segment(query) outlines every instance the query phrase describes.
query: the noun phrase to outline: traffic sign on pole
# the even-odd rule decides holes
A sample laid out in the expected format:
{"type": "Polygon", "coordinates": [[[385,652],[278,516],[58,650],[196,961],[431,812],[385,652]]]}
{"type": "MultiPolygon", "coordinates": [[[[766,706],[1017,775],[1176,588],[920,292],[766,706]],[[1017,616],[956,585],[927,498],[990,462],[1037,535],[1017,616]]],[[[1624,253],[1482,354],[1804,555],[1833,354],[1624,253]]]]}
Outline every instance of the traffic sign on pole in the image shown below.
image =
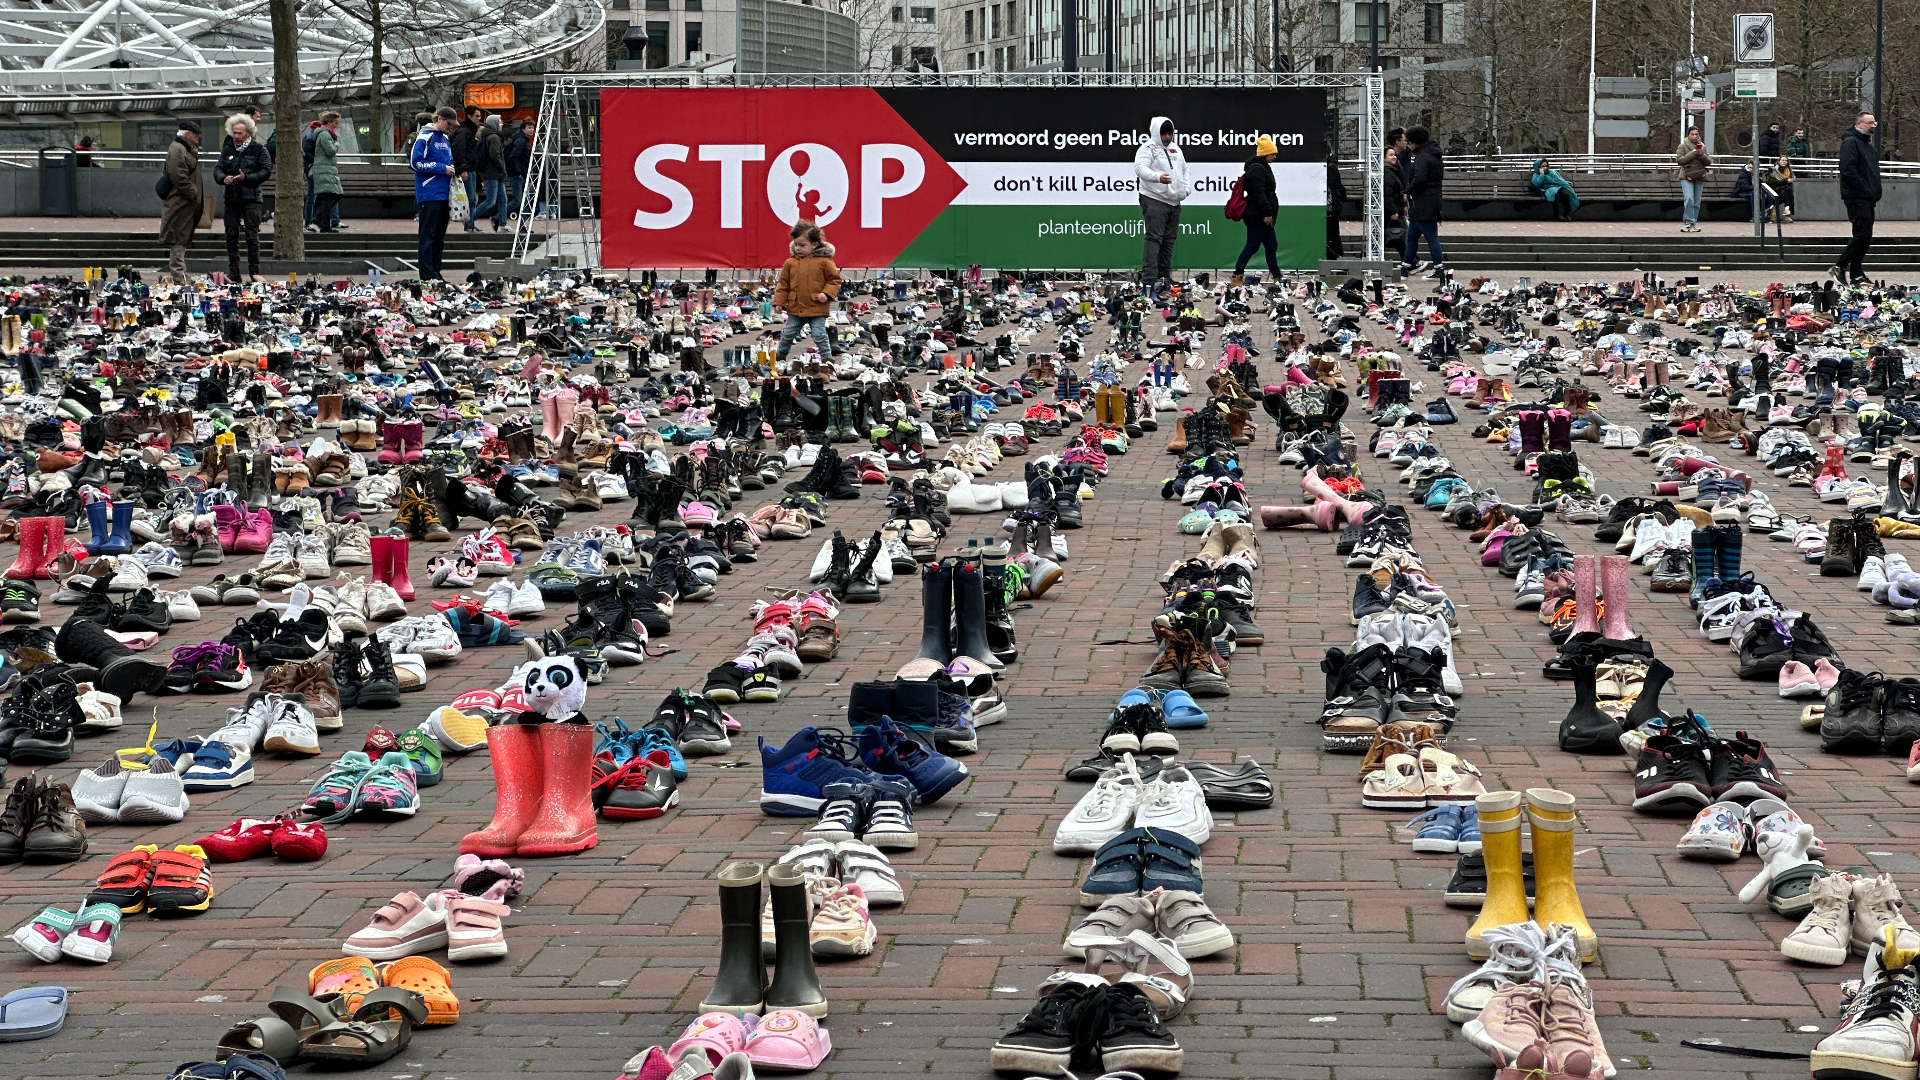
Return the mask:
{"type": "Polygon", "coordinates": [[[1734,97],[1740,99],[1777,99],[1777,68],[1763,68],[1735,69],[1733,90],[1734,97]]]}
{"type": "Polygon", "coordinates": [[[1770,13],[1736,14],[1734,26],[1734,60],[1739,63],[1773,63],[1775,58],[1774,51],[1774,16],[1770,13]]]}

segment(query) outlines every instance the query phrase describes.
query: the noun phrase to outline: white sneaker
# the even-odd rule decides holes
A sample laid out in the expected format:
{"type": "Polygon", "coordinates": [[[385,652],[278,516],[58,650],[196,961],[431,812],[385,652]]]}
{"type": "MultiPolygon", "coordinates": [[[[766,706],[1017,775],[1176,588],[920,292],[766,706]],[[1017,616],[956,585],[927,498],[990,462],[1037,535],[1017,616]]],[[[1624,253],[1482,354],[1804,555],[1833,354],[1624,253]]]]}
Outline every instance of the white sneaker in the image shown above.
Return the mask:
{"type": "Polygon", "coordinates": [[[415,654],[432,663],[447,662],[459,656],[462,648],[458,635],[442,615],[432,615],[408,617],[383,631],[395,652],[403,651],[415,654]]]}
{"type": "Polygon", "coordinates": [[[181,821],[190,807],[190,801],[185,789],[183,779],[170,760],[164,757],[156,756],[150,760],[145,771],[127,773],[126,786],[120,802],[118,820],[124,823],[168,823],[181,821]]]}
{"type": "Polygon", "coordinates": [[[330,578],[333,572],[331,563],[332,555],[324,535],[315,533],[305,536],[299,543],[297,561],[304,578],[310,580],[330,578]]]}
{"type": "Polygon", "coordinates": [[[366,618],[375,621],[386,621],[405,617],[407,613],[405,605],[395,590],[387,582],[368,582],[365,587],[366,618]]]}
{"type": "Polygon", "coordinates": [[[517,590],[511,581],[500,580],[494,582],[483,596],[482,612],[502,616],[508,616],[517,590]]]}
{"type": "Polygon", "coordinates": [[[543,614],[546,609],[542,595],[536,585],[529,581],[523,581],[514,591],[507,609],[509,615],[517,618],[527,616],[543,614]]]}
{"type": "Polygon", "coordinates": [[[157,594],[167,603],[169,616],[175,621],[194,621],[201,618],[201,612],[197,603],[187,590],[179,590],[157,594]]]}
{"type": "Polygon", "coordinates": [[[118,593],[130,593],[150,586],[150,579],[146,566],[136,558],[124,557],[116,560],[114,573],[108,584],[108,591],[118,593]]]}
{"type": "Polygon", "coordinates": [[[860,886],[871,904],[895,905],[904,903],[905,896],[888,858],[876,848],[858,841],[844,841],[835,845],[842,870],[842,882],[860,886]]]}
{"type": "Polygon", "coordinates": [[[70,785],[76,810],[84,820],[91,823],[113,822],[119,820],[119,810],[130,771],[122,768],[116,756],[97,768],[81,770],[70,785]]]}
{"type": "Polygon", "coordinates": [[[366,525],[356,522],[350,522],[341,526],[334,550],[333,561],[337,566],[366,565],[371,564],[370,535],[366,525]]]}
{"type": "Polygon", "coordinates": [[[1103,843],[1130,829],[1136,809],[1142,803],[1143,785],[1131,754],[1126,754],[1120,763],[1107,769],[1058,827],[1052,849],[1058,854],[1093,854],[1103,843]]]}
{"type": "Polygon", "coordinates": [[[1132,824],[1133,828],[1164,828],[1182,835],[1196,844],[1204,844],[1210,837],[1213,823],[1202,786],[1183,765],[1165,768],[1150,782],[1146,784],[1132,824]]]}
{"type": "Polygon", "coordinates": [[[141,563],[146,568],[149,578],[176,578],[182,573],[183,563],[178,553],[166,545],[155,542],[149,542],[133,553],[133,559],[141,563]]]}
{"type": "Polygon", "coordinates": [[[603,470],[592,474],[588,479],[593,483],[603,503],[617,501],[630,497],[628,486],[623,478],[603,470]]]}
{"type": "Polygon", "coordinates": [[[267,695],[271,703],[271,719],[265,733],[263,749],[271,753],[313,755],[321,752],[315,720],[302,695],[267,695]]]}

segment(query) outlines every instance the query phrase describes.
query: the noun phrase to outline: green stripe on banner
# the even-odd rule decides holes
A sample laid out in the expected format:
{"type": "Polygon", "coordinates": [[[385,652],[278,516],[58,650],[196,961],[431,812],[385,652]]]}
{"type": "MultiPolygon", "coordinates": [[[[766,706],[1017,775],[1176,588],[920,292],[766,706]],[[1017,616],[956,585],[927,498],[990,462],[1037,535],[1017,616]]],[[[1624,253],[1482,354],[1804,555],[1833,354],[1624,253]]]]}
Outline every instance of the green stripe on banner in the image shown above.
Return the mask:
{"type": "MultiPolygon", "coordinates": [[[[1139,266],[1144,242],[1144,221],[1137,205],[1030,206],[1024,205],[949,206],[894,259],[893,266],[914,268],[1009,267],[1063,269],[1107,269],[1139,266]]],[[[1218,206],[1185,206],[1180,237],[1175,247],[1174,267],[1188,269],[1232,268],[1246,241],[1244,225],[1226,219],[1218,206]]],[[[1275,218],[1279,266],[1285,269],[1314,269],[1324,255],[1326,240],[1326,213],[1321,206],[1280,206],[1275,218]]],[[[1248,267],[1265,270],[1264,252],[1255,252],[1248,267]]]]}

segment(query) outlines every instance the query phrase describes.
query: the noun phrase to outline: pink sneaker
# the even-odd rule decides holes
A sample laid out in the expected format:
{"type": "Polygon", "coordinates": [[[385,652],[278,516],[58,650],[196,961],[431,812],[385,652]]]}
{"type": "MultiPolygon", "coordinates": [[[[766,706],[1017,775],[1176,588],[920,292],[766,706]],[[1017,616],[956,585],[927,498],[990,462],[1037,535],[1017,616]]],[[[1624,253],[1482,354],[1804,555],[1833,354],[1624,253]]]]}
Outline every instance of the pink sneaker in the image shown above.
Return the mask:
{"type": "MultiPolygon", "coordinates": [[[[1820,684],[1813,670],[1803,663],[1796,661],[1788,661],[1780,669],[1778,679],[1779,688],[1778,693],[1781,698],[1790,698],[1822,694],[1826,691],[1820,684]]],[[[1820,663],[1825,663],[1823,658],[1820,663]]]]}

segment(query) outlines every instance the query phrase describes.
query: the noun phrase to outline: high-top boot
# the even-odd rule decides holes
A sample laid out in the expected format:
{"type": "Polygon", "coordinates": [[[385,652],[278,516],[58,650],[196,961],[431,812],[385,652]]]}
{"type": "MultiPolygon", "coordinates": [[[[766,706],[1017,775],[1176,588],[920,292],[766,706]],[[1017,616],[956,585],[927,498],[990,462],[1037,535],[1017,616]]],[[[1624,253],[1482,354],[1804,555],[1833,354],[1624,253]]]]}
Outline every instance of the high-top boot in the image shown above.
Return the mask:
{"type": "Polygon", "coordinates": [[[1482,850],[1487,878],[1487,892],[1478,917],[1465,936],[1468,958],[1484,960],[1491,954],[1484,934],[1489,928],[1528,922],[1530,917],[1523,875],[1520,810],[1521,796],[1518,792],[1502,791],[1478,795],[1475,803],[1483,845],[1482,850]]]}
{"type": "Polygon", "coordinates": [[[1557,923],[1575,928],[1580,960],[1587,963],[1598,956],[1598,938],[1585,916],[1577,894],[1574,880],[1575,796],[1550,788],[1528,788],[1525,795],[1531,824],[1536,884],[1534,919],[1543,929],[1557,923]]]}
{"type": "Polygon", "coordinates": [[[109,634],[105,627],[88,619],[69,618],[55,639],[55,653],[65,663],[96,668],[99,674],[92,680],[98,689],[118,697],[124,703],[131,702],[133,695],[140,692],[157,693],[162,686],[168,667],[168,662],[141,657],[109,634]]]}
{"type": "Polygon", "coordinates": [[[518,839],[533,820],[541,805],[544,780],[540,731],[549,724],[506,723],[487,729],[487,742],[496,788],[496,809],[487,828],[465,835],[460,846],[460,852],[488,858],[516,855],[518,839]]]}
{"type": "Polygon", "coordinates": [[[317,414],[315,421],[316,425],[325,426],[337,426],[342,420],[342,412],[343,396],[338,394],[324,394],[316,396],[317,414]]]}
{"type": "Polygon", "coordinates": [[[1318,501],[1332,505],[1336,510],[1341,520],[1347,524],[1355,525],[1362,524],[1371,507],[1369,503],[1346,500],[1331,488],[1319,475],[1316,467],[1309,469],[1304,473],[1300,482],[1302,489],[1318,501]]]}
{"type": "Polygon", "coordinates": [[[1332,503],[1315,501],[1311,506],[1261,506],[1258,511],[1262,525],[1268,529],[1280,529],[1295,526],[1309,526],[1324,532],[1334,530],[1338,510],[1332,503]]]}
{"type": "Polygon", "coordinates": [[[1185,452],[1188,447],[1189,435],[1188,422],[1193,419],[1192,413],[1179,418],[1178,422],[1174,425],[1174,433],[1166,448],[1167,453],[1180,454],[1185,452]]]}
{"type": "Polygon", "coordinates": [[[796,1009],[816,1018],[827,1016],[829,1008],[814,968],[810,940],[811,908],[804,876],[796,865],[773,865],[766,872],[776,937],[774,973],[765,995],[766,1010],[796,1009]]]}
{"type": "Polygon", "coordinates": [[[944,666],[955,660],[952,628],[954,609],[954,569],[950,562],[924,568],[921,576],[923,587],[923,637],[916,659],[932,659],[944,666]]]}
{"type": "Polygon", "coordinates": [[[1625,641],[1633,637],[1628,617],[1628,599],[1630,588],[1630,571],[1627,557],[1623,555],[1602,555],[1600,559],[1601,586],[1606,602],[1602,631],[1605,639],[1625,641]]]}
{"type": "Polygon", "coordinates": [[[714,985],[699,1005],[700,1012],[718,1011],[740,1016],[762,1013],[766,991],[766,974],[762,955],[761,888],[766,868],[759,862],[737,861],[725,865],[718,876],[721,918],[720,959],[714,985]]]}
{"type": "Polygon", "coordinates": [[[1575,620],[1571,634],[1594,633],[1599,627],[1596,597],[1596,572],[1595,557],[1591,555],[1575,555],[1573,559],[1575,620]]]}
{"type": "Polygon", "coordinates": [[[1597,707],[1596,655],[1584,654],[1574,659],[1571,669],[1576,700],[1559,727],[1558,742],[1561,750],[1573,753],[1618,753],[1621,748],[1618,741],[1622,730],[1620,724],[1597,707]]]}
{"type": "Polygon", "coordinates": [[[1622,731],[1633,729],[1664,714],[1661,704],[1661,693],[1674,674],[1674,670],[1656,658],[1648,657],[1645,661],[1647,669],[1640,692],[1632,708],[1621,722],[1622,731]]]}
{"type": "Polygon", "coordinates": [[[557,399],[553,393],[546,393],[541,395],[540,401],[542,413],[542,433],[549,443],[557,443],[562,433],[562,426],[559,416],[559,408],[557,399]]]}
{"type": "Polygon", "coordinates": [[[1726,525],[1707,530],[1718,534],[1716,547],[1718,551],[1717,573],[1722,582],[1732,582],[1740,577],[1743,545],[1743,533],[1738,525],[1726,525]]]}
{"type": "Polygon", "coordinates": [[[1549,450],[1571,452],[1571,431],[1572,419],[1570,414],[1562,410],[1555,410],[1546,418],[1547,446],[1549,450]]]}
{"type": "Polygon", "coordinates": [[[1545,448],[1546,422],[1544,414],[1534,411],[1521,413],[1518,419],[1518,428],[1521,438],[1519,452],[1521,456],[1543,452],[1545,448]]]}
{"type": "Polygon", "coordinates": [[[95,553],[101,555],[124,555],[132,551],[134,543],[130,532],[135,502],[123,500],[111,503],[111,530],[105,541],[95,553]]]}
{"type": "Polygon", "coordinates": [[[1004,668],[1004,664],[993,652],[986,632],[986,604],[984,590],[984,575],[979,562],[961,561],[952,566],[952,589],[954,612],[954,645],[956,654],[978,660],[997,670],[1004,668]]]}
{"type": "Polygon", "coordinates": [[[90,503],[86,506],[87,522],[92,536],[84,545],[89,554],[98,555],[102,553],[100,547],[107,542],[110,535],[110,504],[103,500],[90,503]]]}
{"type": "MultiPolygon", "coordinates": [[[[388,559],[386,581],[403,600],[410,602],[415,599],[415,592],[408,575],[408,561],[410,553],[410,539],[404,536],[398,537],[389,536],[387,545],[388,559]]],[[[376,563],[380,558],[376,555],[376,563]]]]}
{"type": "Polygon", "coordinates": [[[19,549],[15,562],[3,573],[5,578],[13,580],[31,580],[37,577],[46,576],[43,572],[47,559],[47,535],[50,521],[65,521],[57,518],[34,517],[21,519],[18,525],[19,549]]]}
{"type": "Polygon", "coordinates": [[[523,857],[567,854],[592,848],[597,844],[596,817],[591,795],[595,732],[592,725],[583,719],[578,722],[544,723],[538,725],[543,793],[538,813],[517,839],[515,852],[523,857]]]}
{"type": "Polygon", "coordinates": [[[1690,599],[1696,608],[1709,582],[1719,580],[1718,568],[1719,554],[1718,546],[1722,534],[1718,528],[1693,529],[1691,554],[1693,573],[1693,581],[1690,599]]]}

